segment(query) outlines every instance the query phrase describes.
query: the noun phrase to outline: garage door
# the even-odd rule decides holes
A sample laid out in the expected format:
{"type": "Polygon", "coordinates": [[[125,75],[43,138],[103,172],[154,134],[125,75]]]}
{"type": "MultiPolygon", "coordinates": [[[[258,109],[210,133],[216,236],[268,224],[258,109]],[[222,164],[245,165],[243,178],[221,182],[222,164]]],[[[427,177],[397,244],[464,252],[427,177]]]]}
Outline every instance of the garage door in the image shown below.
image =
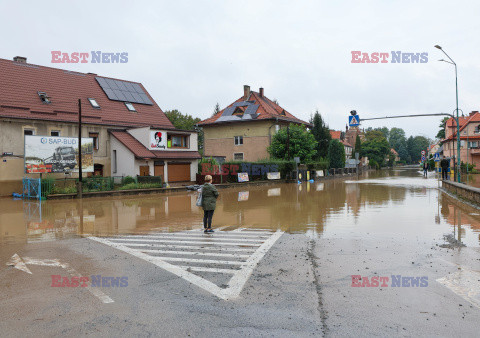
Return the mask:
{"type": "Polygon", "coordinates": [[[190,181],[190,164],[170,164],[169,162],[168,167],[168,181],[171,182],[181,182],[190,181]]]}

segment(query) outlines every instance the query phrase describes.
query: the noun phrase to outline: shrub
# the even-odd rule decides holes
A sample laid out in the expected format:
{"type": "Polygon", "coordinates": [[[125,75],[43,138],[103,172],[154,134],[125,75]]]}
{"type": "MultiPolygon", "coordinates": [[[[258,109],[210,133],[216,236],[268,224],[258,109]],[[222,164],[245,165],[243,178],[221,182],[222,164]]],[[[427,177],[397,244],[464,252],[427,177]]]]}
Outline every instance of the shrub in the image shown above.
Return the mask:
{"type": "Polygon", "coordinates": [[[137,183],[133,182],[122,186],[117,189],[122,190],[141,189],[156,188],[161,188],[163,184],[159,183],[137,183]]]}
{"type": "Polygon", "coordinates": [[[131,176],[127,176],[122,179],[122,185],[125,185],[137,182],[134,180],[136,179],[131,176]]]}
{"type": "Polygon", "coordinates": [[[204,157],[199,161],[198,166],[198,172],[201,173],[202,171],[202,165],[203,163],[207,163],[211,165],[211,166],[215,165],[219,165],[218,161],[212,157],[204,157]]]}

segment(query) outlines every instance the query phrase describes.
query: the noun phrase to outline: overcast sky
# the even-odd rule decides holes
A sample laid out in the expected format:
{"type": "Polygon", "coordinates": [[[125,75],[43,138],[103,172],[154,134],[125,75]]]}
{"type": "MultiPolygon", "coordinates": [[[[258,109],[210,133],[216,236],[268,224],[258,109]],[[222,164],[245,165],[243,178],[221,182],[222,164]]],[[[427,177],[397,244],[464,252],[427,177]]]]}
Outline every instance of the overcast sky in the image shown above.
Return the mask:
{"type": "MultiPolygon", "coordinates": [[[[278,100],[281,106],[299,118],[306,120],[317,108],[332,129],[344,129],[350,110],[355,109],[362,118],[407,114],[451,112],[455,109],[455,75],[453,65],[436,61],[445,57],[434,45],[439,43],[458,65],[459,83],[459,107],[467,114],[473,110],[479,110],[480,68],[479,63],[480,3],[476,1],[237,1],[49,1],[4,1],[0,1],[0,25],[2,33],[0,58],[10,59],[17,55],[26,56],[31,63],[141,82],[163,110],[176,109],[203,119],[211,115],[217,101],[222,108],[243,95],[243,85],[248,84],[256,91],[263,85],[267,97],[278,100]],[[128,63],[118,64],[67,63],[51,64],[51,50],[66,52],[128,52],[128,63]],[[351,51],[382,52],[428,53],[428,63],[386,64],[351,64],[351,51]]],[[[395,126],[405,129],[407,136],[420,134],[432,138],[437,134],[440,117],[363,122],[362,127],[395,126]]]]}

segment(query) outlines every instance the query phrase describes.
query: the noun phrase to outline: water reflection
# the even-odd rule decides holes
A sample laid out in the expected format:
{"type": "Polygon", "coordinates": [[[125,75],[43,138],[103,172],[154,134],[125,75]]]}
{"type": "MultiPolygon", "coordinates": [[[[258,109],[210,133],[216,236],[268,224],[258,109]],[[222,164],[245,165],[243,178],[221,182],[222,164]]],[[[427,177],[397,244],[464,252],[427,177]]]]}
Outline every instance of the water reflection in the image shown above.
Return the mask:
{"type": "MultiPolygon", "coordinates": [[[[229,229],[244,227],[279,229],[289,232],[300,232],[314,235],[347,237],[392,234],[407,236],[441,237],[445,233],[455,232],[455,236],[470,246],[479,246],[480,212],[476,213],[451,198],[438,192],[436,179],[423,179],[417,170],[394,170],[368,173],[362,179],[330,180],[312,183],[294,184],[277,184],[221,189],[213,220],[214,226],[229,229]]],[[[84,234],[105,235],[148,232],[153,231],[176,231],[201,228],[203,211],[195,205],[197,195],[192,192],[177,192],[168,194],[136,196],[132,197],[73,200],[24,201],[0,200],[0,243],[29,242],[63,239],[84,234]]]]}

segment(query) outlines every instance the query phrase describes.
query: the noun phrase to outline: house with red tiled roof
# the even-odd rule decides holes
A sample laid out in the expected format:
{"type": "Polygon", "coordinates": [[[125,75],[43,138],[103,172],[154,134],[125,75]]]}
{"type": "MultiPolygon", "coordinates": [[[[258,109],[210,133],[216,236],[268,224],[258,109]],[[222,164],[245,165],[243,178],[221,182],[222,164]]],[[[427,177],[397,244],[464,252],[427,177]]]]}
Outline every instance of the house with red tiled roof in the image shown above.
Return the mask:
{"type": "Polygon", "coordinates": [[[251,91],[250,86],[244,85],[244,95],[213,116],[198,123],[198,126],[202,128],[204,133],[204,156],[224,157],[228,161],[234,160],[243,161],[255,161],[261,159],[270,158],[266,148],[271,144],[273,135],[280,129],[292,124],[311,126],[309,123],[297,118],[283,108],[277,103],[264,96],[264,89],[260,88],[258,92],[251,91]]]}
{"type": "Polygon", "coordinates": [[[395,160],[393,161],[397,162],[401,160],[400,159],[398,152],[393,148],[391,148],[390,152],[395,156],[395,160]]]}
{"type": "Polygon", "coordinates": [[[347,141],[345,133],[340,131],[330,130],[330,134],[333,140],[334,139],[338,140],[343,144],[345,151],[345,153],[346,161],[352,158],[353,148],[353,146],[347,141]]]}
{"type": "MultiPolygon", "coordinates": [[[[459,118],[460,134],[460,161],[466,163],[475,164],[477,169],[480,168],[480,113],[477,111],[472,111],[467,117],[462,116],[459,118]]],[[[443,156],[449,158],[457,158],[457,135],[456,122],[454,118],[449,118],[446,123],[445,134],[445,139],[442,140],[443,146],[443,156]]],[[[451,165],[453,166],[453,161],[451,165]]]]}
{"type": "MultiPolygon", "coordinates": [[[[16,57],[12,60],[0,59],[0,132],[0,195],[10,194],[14,191],[21,192],[21,181],[24,176],[36,177],[40,174],[26,174],[24,167],[25,136],[42,136],[44,140],[65,137],[78,138],[79,100],[81,100],[82,122],[82,137],[93,139],[93,153],[94,163],[85,175],[120,176],[151,175],[160,174],[167,182],[169,177],[175,180],[194,181],[199,156],[196,132],[176,130],[163,112],[141,83],[104,77],[89,73],[82,73],[31,64],[23,57],[16,57]],[[156,142],[159,135],[162,141],[156,142]],[[168,168],[171,164],[170,176],[168,168]]],[[[56,178],[65,177],[65,172],[43,175],[56,178]]],[[[76,168],[67,173],[71,177],[76,177],[76,168]]],[[[47,165],[44,172],[50,172],[47,165]]]]}

